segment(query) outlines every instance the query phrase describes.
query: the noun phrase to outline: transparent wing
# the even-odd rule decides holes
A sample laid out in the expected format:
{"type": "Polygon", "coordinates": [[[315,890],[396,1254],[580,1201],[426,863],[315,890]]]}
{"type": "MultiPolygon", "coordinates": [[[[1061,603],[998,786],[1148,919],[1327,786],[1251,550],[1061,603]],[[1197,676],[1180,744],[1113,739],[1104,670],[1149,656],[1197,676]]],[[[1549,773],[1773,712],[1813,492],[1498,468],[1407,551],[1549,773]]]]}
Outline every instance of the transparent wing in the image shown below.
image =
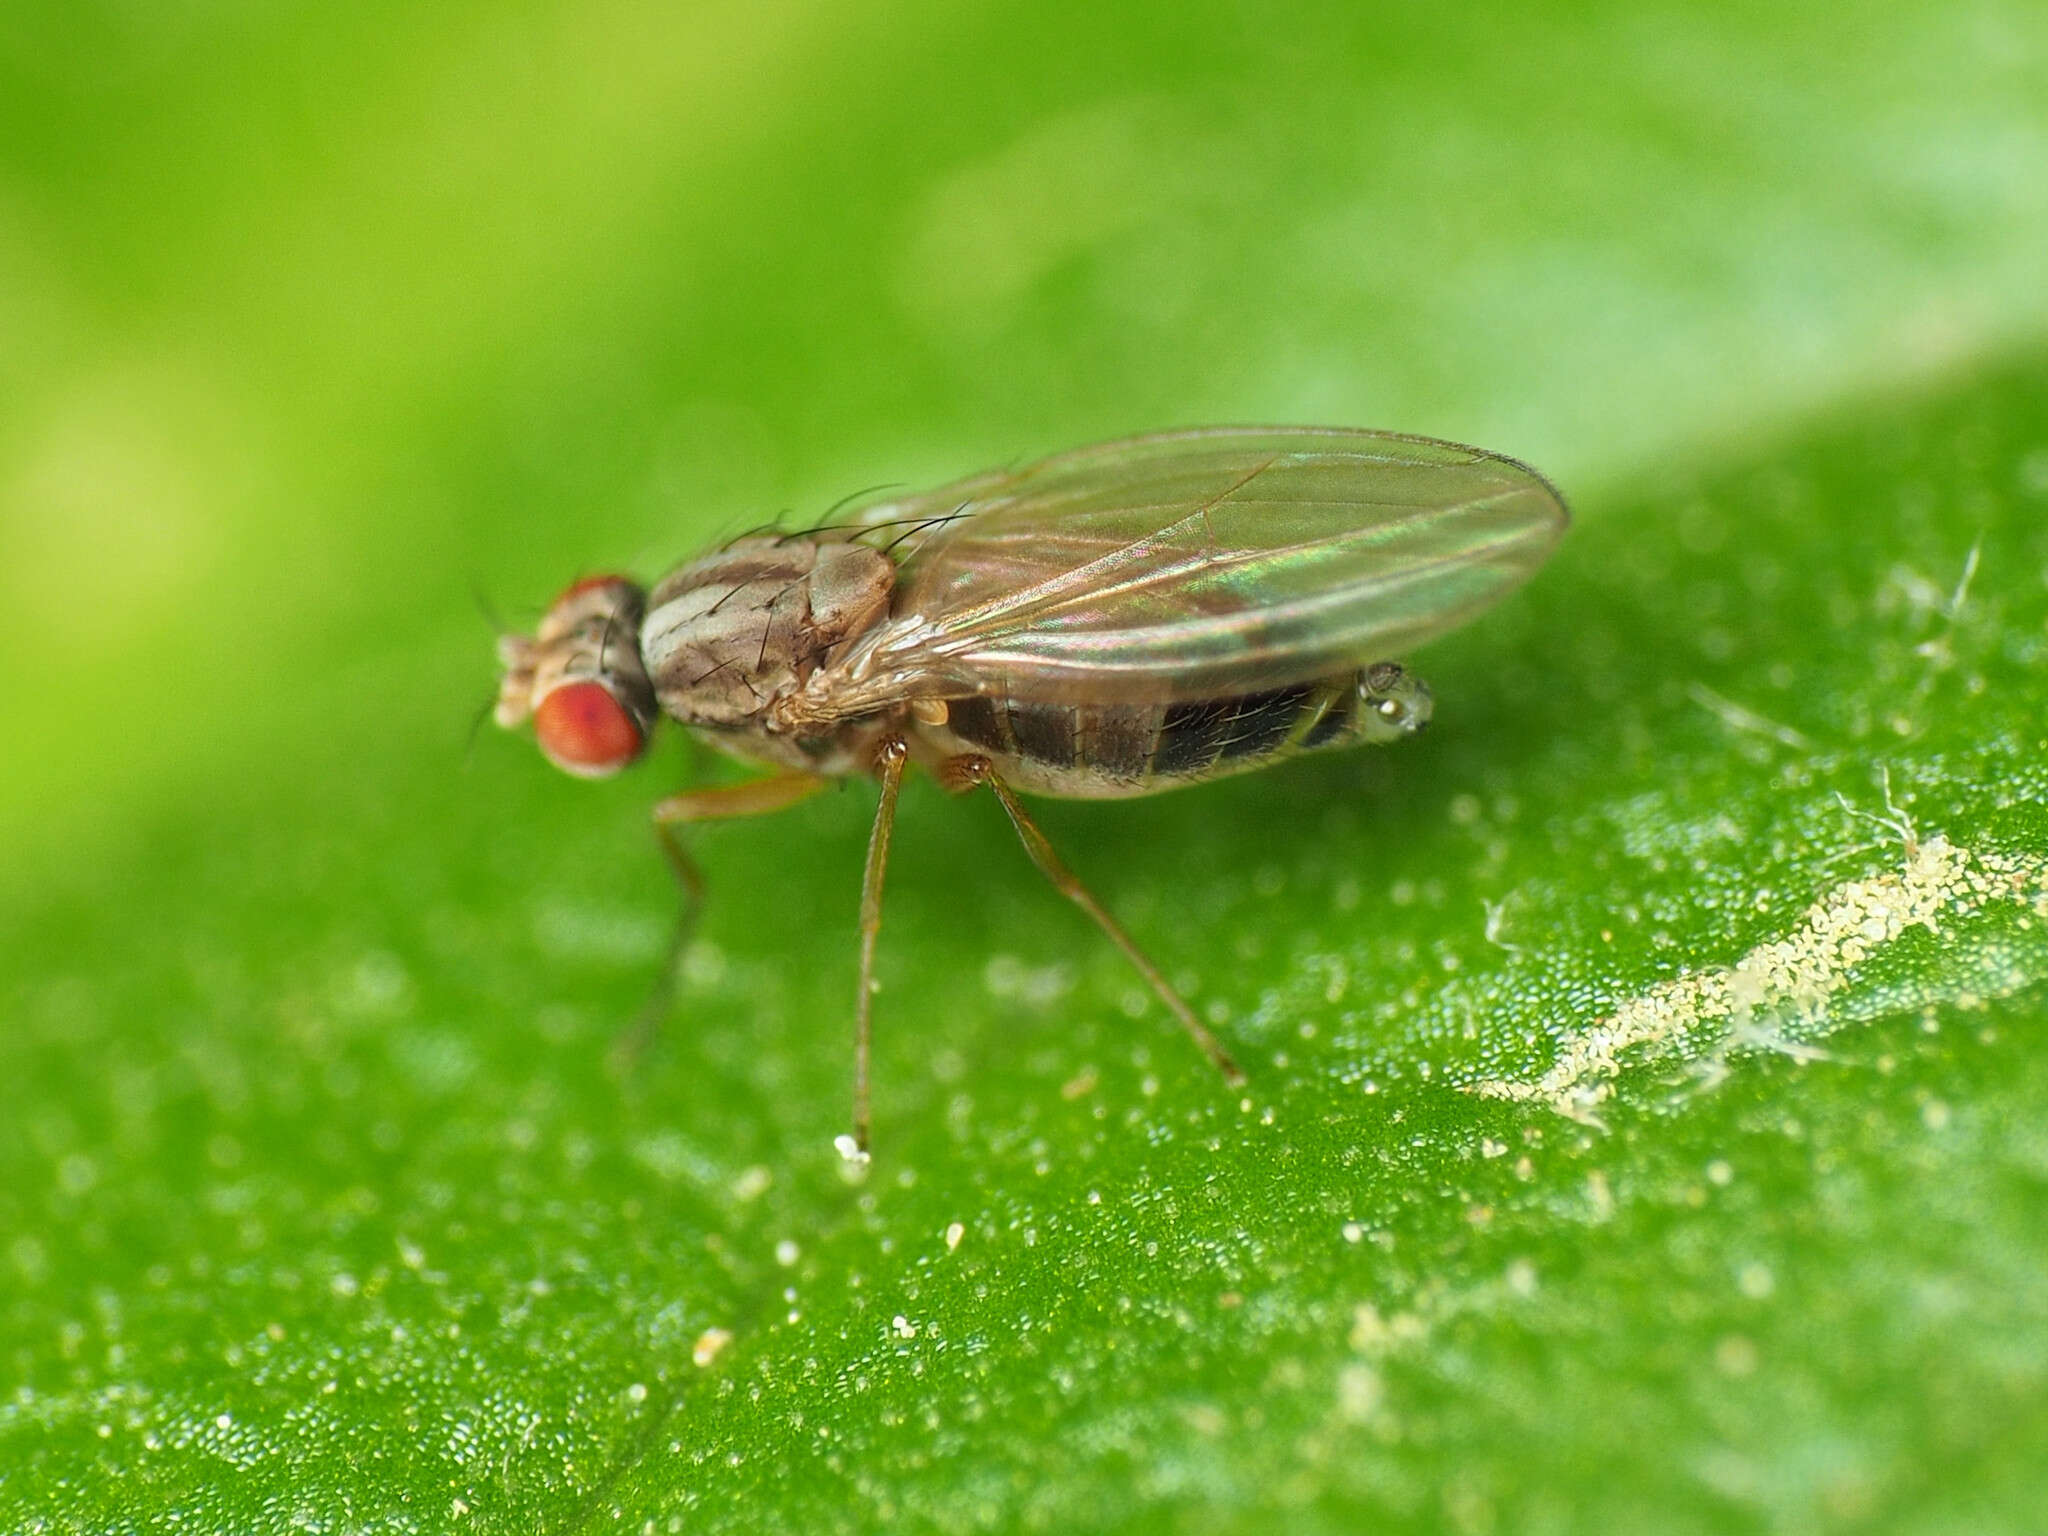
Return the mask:
{"type": "Polygon", "coordinates": [[[849,710],[935,694],[1000,693],[1026,700],[1075,703],[1206,698],[1290,685],[1349,666],[1395,658],[1489,606],[1532,574],[1569,521],[1559,494],[1530,468],[1479,449],[1365,430],[1203,429],[1106,443],[867,509],[861,516],[868,540],[893,548],[901,567],[894,613],[844,665],[849,710]]]}

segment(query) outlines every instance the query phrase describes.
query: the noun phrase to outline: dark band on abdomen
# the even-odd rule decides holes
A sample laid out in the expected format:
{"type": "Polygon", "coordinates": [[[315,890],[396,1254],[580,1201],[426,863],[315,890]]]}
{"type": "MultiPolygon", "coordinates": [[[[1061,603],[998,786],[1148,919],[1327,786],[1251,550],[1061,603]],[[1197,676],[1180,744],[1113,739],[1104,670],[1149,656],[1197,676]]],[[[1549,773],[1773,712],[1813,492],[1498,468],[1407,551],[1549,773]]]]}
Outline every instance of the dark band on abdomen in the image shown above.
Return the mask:
{"type": "Polygon", "coordinates": [[[1015,758],[1055,771],[1084,771],[1127,782],[1200,775],[1222,763],[1238,767],[1281,752],[1336,744],[1350,738],[1354,725],[1355,673],[1340,678],[1224,698],[1159,705],[1068,705],[979,697],[949,700],[946,727],[956,739],[999,758],[1015,758]]]}
{"type": "Polygon", "coordinates": [[[1118,778],[1141,779],[1149,770],[1159,728],[1159,708],[1127,706],[1078,706],[973,697],[948,701],[947,727],[959,740],[1000,757],[1015,757],[1057,769],[1087,768],[1118,778]]]}
{"type": "Polygon", "coordinates": [[[1198,773],[1222,759],[1267,756],[1289,742],[1318,691],[1313,685],[1300,685],[1290,688],[1169,706],[1165,711],[1150,766],[1155,775],[1170,776],[1198,773]]]}

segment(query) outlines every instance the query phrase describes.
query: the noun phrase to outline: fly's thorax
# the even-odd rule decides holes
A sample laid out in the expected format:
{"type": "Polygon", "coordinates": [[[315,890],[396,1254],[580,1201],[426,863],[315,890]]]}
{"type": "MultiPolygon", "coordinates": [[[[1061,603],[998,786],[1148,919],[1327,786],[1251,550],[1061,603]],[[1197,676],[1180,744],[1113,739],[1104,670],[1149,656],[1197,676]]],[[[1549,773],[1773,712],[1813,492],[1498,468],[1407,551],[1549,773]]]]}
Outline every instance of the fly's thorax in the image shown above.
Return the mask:
{"type": "Polygon", "coordinates": [[[719,728],[768,726],[775,703],[794,694],[836,654],[887,616],[895,583],[895,565],[886,555],[867,545],[826,537],[749,536],[677,569],[659,583],[650,596],[640,634],[640,654],[663,711],[688,724],[719,728]]]}
{"type": "Polygon", "coordinates": [[[638,652],[638,632],[644,604],[643,589],[624,577],[607,575],[581,579],[562,593],[550,607],[533,636],[501,635],[497,649],[504,671],[493,718],[508,730],[532,718],[539,747],[558,767],[582,777],[604,777],[634,760],[644,747],[656,716],[655,694],[638,652]]]}

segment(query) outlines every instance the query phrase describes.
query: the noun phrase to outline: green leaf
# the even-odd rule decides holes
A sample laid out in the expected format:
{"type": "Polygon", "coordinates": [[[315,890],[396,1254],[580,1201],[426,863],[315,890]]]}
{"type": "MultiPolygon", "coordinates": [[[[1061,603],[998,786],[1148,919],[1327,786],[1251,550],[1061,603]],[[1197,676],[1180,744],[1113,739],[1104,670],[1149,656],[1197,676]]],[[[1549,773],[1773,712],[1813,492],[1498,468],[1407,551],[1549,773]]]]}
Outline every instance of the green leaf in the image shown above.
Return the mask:
{"type": "Polygon", "coordinates": [[[826,9],[654,16],[633,8],[17,19],[6,23],[0,317],[28,342],[0,359],[10,639],[0,837],[0,1529],[31,1531],[2024,1529],[2042,1505],[2048,1420],[2048,373],[2041,17],[2020,8],[1906,8],[1856,30],[1787,15],[1481,10],[1442,22],[1303,12],[1290,26],[1224,9],[868,16],[826,9]],[[695,838],[713,896],[663,1039],[623,1072],[606,1055],[659,966],[675,896],[643,826],[653,796],[718,767],[676,743],[618,782],[576,786],[497,734],[463,742],[491,669],[464,583],[538,600],[581,570],[659,565],[782,507],[1173,420],[1281,417],[1439,431],[1535,458],[1574,494],[1579,526],[1524,595],[1414,659],[1439,700],[1426,737],[1127,805],[1040,805],[1046,832],[1248,1066],[1229,1091],[1098,936],[1036,877],[992,802],[906,788],[882,942],[875,1164],[855,1180],[830,1147],[846,1122],[857,881],[874,795],[863,786],[695,838]]]}

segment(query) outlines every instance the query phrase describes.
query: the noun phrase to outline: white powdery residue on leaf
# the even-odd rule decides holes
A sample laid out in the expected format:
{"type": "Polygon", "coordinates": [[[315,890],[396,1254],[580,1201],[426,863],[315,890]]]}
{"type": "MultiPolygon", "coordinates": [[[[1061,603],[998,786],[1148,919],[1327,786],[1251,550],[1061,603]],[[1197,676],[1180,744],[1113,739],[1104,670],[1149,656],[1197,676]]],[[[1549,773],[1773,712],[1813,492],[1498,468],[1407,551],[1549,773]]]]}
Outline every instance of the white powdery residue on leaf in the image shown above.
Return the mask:
{"type": "MultiPolygon", "coordinates": [[[[1533,1080],[1489,1079],[1470,1084],[1470,1091],[1507,1100],[1541,1103],[1574,1119],[1590,1119],[1599,1105],[1611,1096],[1626,1055],[1636,1064],[1671,1054],[1709,1033],[1716,1042],[1738,1033],[1759,1013],[1812,1024],[1823,1019],[1832,1000],[1850,985],[1854,968],[1916,926],[1940,934],[1943,923],[1971,916],[1995,902],[2021,902],[2048,916],[2048,859],[2028,854],[1972,853],[1937,835],[1909,845],[1902,869],[1846,882],[1822,895],[1791,934],[1752,949],[1732,965],[1683,974],[1627,1001],[1591,1028],[1567,1038],[1551,1066],[1533,1080]]],[[[1788,1047],[1768,1031],[1759,1031],[1752,1045],[1788,1047]]]]}

